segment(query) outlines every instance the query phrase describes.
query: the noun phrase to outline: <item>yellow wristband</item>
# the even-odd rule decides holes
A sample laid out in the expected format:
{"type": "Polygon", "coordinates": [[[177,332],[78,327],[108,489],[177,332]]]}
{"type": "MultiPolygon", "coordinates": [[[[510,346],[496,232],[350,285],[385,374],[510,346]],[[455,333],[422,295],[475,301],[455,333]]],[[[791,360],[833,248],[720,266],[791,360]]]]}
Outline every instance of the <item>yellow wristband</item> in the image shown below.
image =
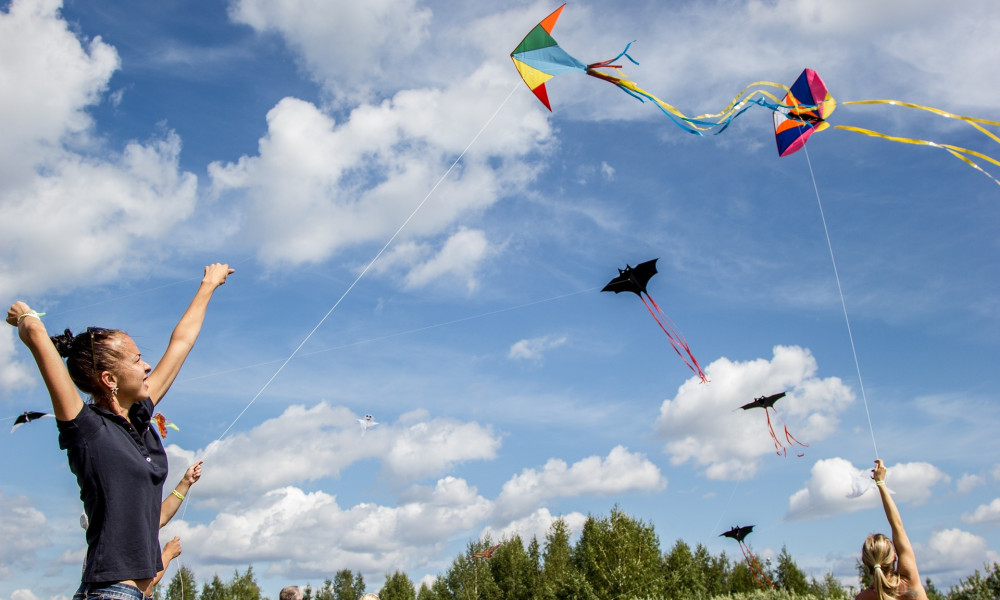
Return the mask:
{"type": "Polygon", "coordinates": [[[883,480],[879,481],[875,481],[875,484],[878,486],[883,486],[885,483],[885,481],[883,480]]]}
{"type": "Polygon", "coordinates": [[[185,496],[177,491],[175,488],[171,493],[173,495],[182,501],[185,499],[185,496]]]}

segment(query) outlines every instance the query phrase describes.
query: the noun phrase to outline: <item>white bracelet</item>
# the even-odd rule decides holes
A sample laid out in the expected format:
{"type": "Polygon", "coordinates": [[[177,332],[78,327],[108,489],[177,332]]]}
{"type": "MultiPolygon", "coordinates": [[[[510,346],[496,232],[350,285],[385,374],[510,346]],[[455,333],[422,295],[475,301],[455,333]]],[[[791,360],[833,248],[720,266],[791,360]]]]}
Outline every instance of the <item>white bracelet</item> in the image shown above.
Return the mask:
{"type": "Polygon", "coordinates": [[[28,317],[32,317],[37,318],[41,321],[41,316],[44,316],[46,313],[43,312],[41,313],[34,311],[22,314],[17,317],[17,325],[19,325],[24,318],[28,317]]]}

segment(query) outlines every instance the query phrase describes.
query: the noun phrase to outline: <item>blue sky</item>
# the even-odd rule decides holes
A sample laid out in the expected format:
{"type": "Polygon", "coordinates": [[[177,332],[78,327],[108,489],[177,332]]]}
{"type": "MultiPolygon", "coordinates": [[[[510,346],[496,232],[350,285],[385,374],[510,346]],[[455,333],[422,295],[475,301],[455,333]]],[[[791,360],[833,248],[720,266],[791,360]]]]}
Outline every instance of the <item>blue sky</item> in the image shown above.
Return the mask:
{"type": "MultiPolygon", "coordinates": [[[[678,539],[736,553],[718,534],[734,525],[756,524],[750,543],[764,557],[787,548],[806,571],[851,579],[862,536],[886,528],[873,492],[849,501],[851,476],[870,469],[877,443],[924,575],[946,587],[1000,553],[1000,463],[996,438],[1000,307],[998,184],[939,149],[900,144],[833,130],[815,134],[804,152],[778,159],[768,110],[751,109],[721,136],[700,138],[684,133],[656,110],[595,79],[567,74],[549,82],[550,114],[522,84],[507,54],[554,4],[510,2],[496,8],[419,0],[99,3],[18,0],[0,3],[0,296],[44,310],[51,332],[97,325],[128,330],[147,357],[158,358],[206,263],[229,262],[238,270],[217,293],[199,343],[161,408],[180,428],[166,439],[173,481],[194,460],[205,458],[204,477],[162,537],[181,536],[184,562],[203,580],[252,564],[267,596],[289,583],[318,585],[340,568],[362,571],[373,592],[397,568],[417,580],[443,572],[471,538],[540,535],[561,515],[576,529],[588,513],[605,515],[613,505],[654,524],[665,549],[678,539]],[[636,297],[598,292],[620,267],[659,257],[649,291],[684,334],[712,382],[699,385],[636,297]],[[762,413],[738,411],[741,403],[786,390],[777,407],[794,436],[810,445],[802,458],[775,456],[762,413]],[[822,202],[858,357],[856,366],[816,194],[822,202]],[[368,412],[381,424],[362,437],[357,420],[368,412]]],[[[690,114],[719,110],[750,81],[792,82],[805,66],[816,69],[838,100],[897,99],[997,121],[998,6],[993,1],[773,2],[571,3],[553,32],[564,48],[585,63],[611,58],[634,39],[628,73],[639,85],[690,114]]],[[[0,599],[68,598],[77,585],[84,548],[76,486],[49,419],[0,436],[4,468],[0,483],[0,599]]],[[[840,106],[830,121],[997,154],[995,143],[965,124],[901,107],[840,106]]],[[[48,407],[47,395],[24,348],[9,327],[0,334],[0,402],[5,417],[48,407]]]]}

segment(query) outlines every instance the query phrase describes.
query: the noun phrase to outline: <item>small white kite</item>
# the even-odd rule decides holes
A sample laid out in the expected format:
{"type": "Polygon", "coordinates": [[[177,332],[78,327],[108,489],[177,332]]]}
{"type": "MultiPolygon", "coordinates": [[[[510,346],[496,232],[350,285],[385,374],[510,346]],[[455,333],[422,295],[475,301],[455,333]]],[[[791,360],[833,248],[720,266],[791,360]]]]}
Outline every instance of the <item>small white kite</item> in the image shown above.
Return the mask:
{"type": "Polygon", "coordinates": [[[379,424],[380,423],[376,422],[371,414],[366,414],[363,419],[357,419],[360,425],[361,429],[362,437],[370,429],[379,424]]]}

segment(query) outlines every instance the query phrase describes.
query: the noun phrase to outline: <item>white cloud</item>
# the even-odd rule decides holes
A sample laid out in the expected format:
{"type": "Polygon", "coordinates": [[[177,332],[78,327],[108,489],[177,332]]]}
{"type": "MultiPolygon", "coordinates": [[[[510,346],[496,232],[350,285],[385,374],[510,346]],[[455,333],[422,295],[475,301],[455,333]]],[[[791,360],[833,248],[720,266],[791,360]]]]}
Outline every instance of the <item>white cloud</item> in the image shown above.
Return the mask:
{"type": "Polygon", "coordinates": [[[652,492],[664,489],[668,482],[658,468],[641,453],[630,453],[624,446],[615,446],[606,458],[591,456],[583,459],[570,466],[560,459],[550,459],[540,471],[532,468],[525,469],[505,483],[496,501],[497,509],[494,521],[514,520],[530,513],[542,501],[549,498],[578,496],[584,494],[608,495],[636,491],[652,492]]]}
{"type": "Polygon", "coordinates": [[[515,360],[528,360],[539,362],[542,360],[544,352],[562,345],[566,343],[567,339],[566,335],[560,336],[549,335],[527,339],[523,339],[513,344],[508,351],[508,359],[515,360]]]}
{"type": "Polygon", "coordinates": [[[78,39],[59,17],[59,1],[21,0],[12,3],[8,13],[0,13],[0,52],[5,58],[0,67],[0,78],[7,89],[17,89],[17,93],[0,94],[0,202],[4,214],[17,216],[0,220],[0,289],[8,294],[39,292],[58,282],[63,289],[113,280],[121,275],[141,272],[143,262],[135,258],[139,241],[163,239],[174,225],[192,213],[195,201],[196,177],[179,170],[180,139],[170,131],[146,143],[130,142],[120,154],[108,153],[91,130],[92,123],[85,110],[98,102],[119,62],[116,52],[97,38],[88,42],[78,39]]]}
{"type": "MultiPolygon", "coordinates": [[[[452,229],[458,219],[480,211],[533,179],[539,167],[528,164],[523,158],[543,148],[552,133],[545,117],[536,113],[517,115],[514,110],[501,112],[458,165],[435,187],[484,125],[492,109],[486,101],[469,101],[501,93],[493,77],[495,68],[484,68],[442,90],[407,90],[379,104],[356,107],[341,124],[312,104],[292,97],[281,100],[267,115],[268,133],[260,140],[258,156],[244,156],[234,163],[209,165],[215,193],[245,195],[246,233],[266,264],[320,262],[347,246],[367,242],[385,242],[405,223],[397,245],[452,229]]],[[[454,234],[437,256],[413,269],[406,281],[416,288],[443,274],[457,272],[469,281],[475,281],[469,271],[488,254],[488,242],[481,231],[463,229],[454,234]]],[[[417,244],[407,250],[421,259],[426,250],[417,244]]],[[[401,249],[395,261],[407,254],[401,249]]]]}
{"type": "Polygon", "coordinates": [[[185,556],[210,574],[215,567],[228,565],[232,556],[239,556],[241,563],[271,561],[271,571],[291,578],[335,571],[347,564],[365,573],[383,573],[397,569],[410,569],[424,564],[433,553],[441,551],[451,536],[467,533],[488,515],[492,504],[461,479],[446,476],[432,487],[414,489],[394,507],[362,503],[348,509],[340,508],[335,497],[320,491],[309,493],[294,487],[279,488],[265,493],[246,505],[234,505],[219,512],[210,524],[194,526],[180,521],[165,528],[163,535],[179,535],[185,544],[185,556]]]}
{"type": "Polygon", "coordinates": [[[978,506],[972,514],[967,513],[963,514],[961,518],[963,522],[971,524],[992,523],[1000,523],[1000,498],[996,498],[988,504],[978,506]]]}
{"type": "Polygon", "coordinates": [[[490,254],[490,245],[483,231],[461,228],[458,232],[449,237],[439,252],[411,269],[406,277],[406,285],[410,288],[424,287],[433,281],[449,275],[461,278],[470,292],[474,291],[478,286],[475,274],[477,267],[490,254]]]}
{"type": "MultiPolygon", "coordinates": [[[[676,397],[663,401],[656,427],[659,435],[667,440],[665,448],[675,466],[691,461],[697,466],[705,467],[704,474],[711,479],[743,480],[754,476],[759,465],[759,457],[775,453],[773,441],[768,433],[764,411],[759,409],[739,410],[740,406],[758,397],[786,391],[788,395],[778,401],[775,408],[787,424],[789,433],[805,444],[825,438],[834,432],[838,424],[838,415],[854,401],[854,394],[836,377],[816,379],[817,363],[808,350],[794,346],[775,346],[772,360],[759,359],[741,363],[719,358],[705,369],[712,383],[704,385],[694,376],[679,387],[676,397]]],[[[776,434],[783,443],[787,442],[782,430],[782,420],[773,418],[773,412],[771,420],[776,434]]],[[[790,453],[800,449],[788,443],[790,453]]]]}
{"type": "Polygon", "coordinates": [[[15,345],[21,343],[17,340],[16,329],[9,327],[4,327],[0,333],[0,390],[7,392],[28,387],[34,384],[35,380],[30,373],[31,367],[24,362],[16,360],[17,353],[15,345]]]}
{"type": "MultiPolygon", "coordinates": [[[[870,477],[870,468],[856,468],[847,460],[836,457],[817,461],[811,469],[811,475],[804,488],[795,492],[789,499],[789,508],[784,518],[794,521],[816,520],[859,510],[881,507],[878,493],[868,492],[857,498],[846,497],[852,488],[852,479],[870,477]]],[[[949,477],[937,468],[927,463],[904,463],[889,467],[886,480],[894,494],[894,499],[897,503],[904,502],[915,505],[925,502],[931,495],[933,486],[950,481],[949,477]]]]}
{"type": "Polygon", "coordinates": [[[932,533],[926,544],[914,543],[914,550],[922,574],[937,574],[967,576],[971,568],[988,563],[1000,561],[1000,554],[989,549],[985,539],[972,533],[955,528],[937,531],[932,533]]]}
{"type": "Polygon", "coordinates": [[[967,494],[977,487],[985,485],[986,481],[985,477],[979,475],[966,473],[959,478],[956,484],[957,491],[961,494],[967,494]]]}
{"type": "Polygon", "coordinates": [[[525,517],[512,521],[501,527],[486,526],[479,536],[484,537],[488,535],[491,539],[498,540],[511,537],[515,534],[519,535],[524,542],[527,543],[535,537],[544,548],[546,536],[553,522],[559,519],[565,520],[571,538],[580,533],[587,518],[583,513],[574,512],[554,517],[547,508],[542,507],[525,517]]]}
{"type": "Polygon", "coordinates": [[[604,161],[602,161],[600,167],[600,171],[603,177],[607,181],[613,181],[615,177],[616,170],[611,165],[604,161]]]}
{"type": "Polygon", "coordinates": [[[89,41],[78,39],[58,13],[62,3],[58,0],[14,0],[6,13],[0,11],[0,55],[5,56],[0,66],[0,77],[5,89],[18,92],[0,94],[0,179],[4,187],[18,187],[27,183],[34,168],[46,162],[52,151],[75,135],[86,132],[91,127],[91,120],[84,109],[97,103],[112,74],[120,66],[117,52],[98,38],[89,41]]]}
{"type": "Polygon", "coordinates": [[[230,7],[230,19],[248,25],[260,32],[278,32],[302,57],[305,65],[315,80],[335,94],[357,99],[366,97],[377,84],[389,83],[396,70],[391,67],[408,58],[426,37],[432,14],[430,9],[418,6],[417,0],[372,0],[360,3],[328,2],[321,0],[236,0],[230,7]]]}
{"type": "Polygon", "coordinates": [[[268,420],[248,431],[237,433],[211,444],[204,451],[190,452],[170,443],[166,449],[175,473],[181,472],[197,458],[205,458],[205,476],[194,488],[198,500],[216,507],[245,495],[253,495],[298,483],[338,477],[343,469],[362,459],[374,458],[381,461],[382,472],[397,482],[410,482],[441,474],[462,461],[494,459],[501,442],[489,427],[443,418],[430,419],[422,412],[403,415],[398,423],[383,423],[367,432],[363,438],[357,423],[358,416],[345,407],[334,407],[322,402],[310,408],[299,405],[290,406],[280,416],[268,420]]]}
{"type": "Polygon", "coordinates": [[[40,549],[52,545],[46,533],[46,519],[43,513],[34,508],[31,499],[26,497],[8,497],[0,493],[0,539],[5,540],[0,546],[0,580],[10,579],[11,569],[30,564],[35,560],[35,552],[40,549]]]}

